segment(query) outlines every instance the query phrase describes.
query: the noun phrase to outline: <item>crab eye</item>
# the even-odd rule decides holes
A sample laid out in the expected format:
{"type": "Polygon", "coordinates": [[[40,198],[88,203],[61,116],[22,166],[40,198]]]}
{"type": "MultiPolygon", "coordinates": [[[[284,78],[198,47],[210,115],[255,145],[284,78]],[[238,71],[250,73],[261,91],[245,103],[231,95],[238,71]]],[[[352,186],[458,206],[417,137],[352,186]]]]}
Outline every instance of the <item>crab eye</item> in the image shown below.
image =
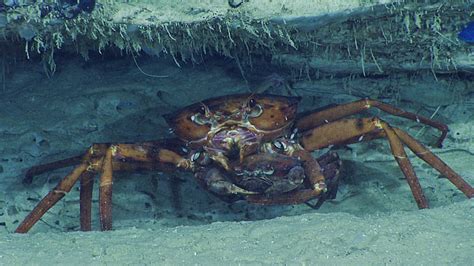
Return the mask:
{"type": "Polygon", "coordinates": [[[252,108],[256,106],[256,103],[255,98],[254,100],[253,98],[249,100],[248,105],[251,109],[252,108]]]}
{"type": "Polygon", "coordinates": [[[205,115],[206,114],[206,110],[205,106],[200,106],[199,110],[198,111],[201,115],[205,115]]]}
{"type": "Polygon", "coordinates": [[[204,125],[209,123],[209,111],[207,107],[203,104],[204,105],[201,105],[195,114],[190,117],[191,121],[199,125],[204,125]]]}

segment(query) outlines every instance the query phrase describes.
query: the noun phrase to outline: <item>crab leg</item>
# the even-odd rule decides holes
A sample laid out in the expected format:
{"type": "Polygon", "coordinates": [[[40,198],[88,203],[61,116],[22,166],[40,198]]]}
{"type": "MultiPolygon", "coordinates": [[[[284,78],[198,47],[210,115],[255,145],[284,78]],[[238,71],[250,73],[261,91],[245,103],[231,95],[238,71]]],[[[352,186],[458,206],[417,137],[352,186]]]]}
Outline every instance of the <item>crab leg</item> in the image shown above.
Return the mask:
{"type": "Polygon", "coordinates": [[[31,184],[32,182],[33,177],[49,171],[70,166],[76,165],[80,163],[82,158],[83,158],[83,155],[79,155],[73,157],[53,162],[45,164],[35,166],[29,169],[25,175],[25,178],[23,179],[23,183],[27,184],[31,184]]]}
{"type": "MultiPolygon", "coordinates": [[[[112,209],[111,205],[113,173],[114,170],[157,169],[165,168],[170,165],[187,169],[191,167],[191,163],[186,159],[182,157],[174,151],[165,149],[160,146],[161,142],[147,142],[140,144],[94,144],[83,157],[79,165],[74,168],[72,172],[62,179],[58,185],[43,198],[18,227],[15,232],[20,233],[25,233],[53,206],[70,191],[76,182],[81,179],[80,205],[81,209],[81,229],[86,231],[91,229],[91,204],[93,183],[92,178],[96,172],[101,172],[99,193],[100,215],[101,230],[110,230],[112,227],[112,209]]],[[[63,160],[58,162],[48,164],[47,165],[34,173],[43,172],[50,169],[62,168],[68,165],[60,164],[65,161],[72,163],[70,160],[63,160]]]]}
{"type": "MultiPolygon", "coordinates": [[[[155,163],[169,163],[179,167],[189,168],[188,161],[179,155],[172,151],[160,148],[152,143],[145,143],[141,145],[127,144],[121,144],[111,145],[106,149],[101,168],[101,175],[99,181],[99,210],[101,230],[112,230],[112,196],[113,174],[113,170],[128,170],[140,168],[157,168],[155,163]],[[121,160],[114,160],[116,158],[121,160]]],[[[91,198],[88,193],[86,197],[87,190],[81,200],[81,206],[85,207],[81,211],[81,229],[86,230],[90,230],[90,202],[91,198]]],[[[104,155],[103,145],[98,147],[97,152],[104,155]]],[[[89,189],[86,184],[85,190],[89,189]]],[[[97,167],[97,163],[94,165],[97,167]]]]}
{"type": "MultiPolygon", "coordinates": [[[[187,168],[191,167],[190,162],[171,150],[163,149],[158,146],[154,143],[145,143],[140,145],[132,144],[118,144],[110,145],[105,152],[101,170],[99,193],[99,209],[101,230],[112,230],[112,194],[113,174],[114,168],[116,169],[125,170],[129,168],[136,168],[142,166],[154,167],[152,163],[171,164],[177,167],[187,168]],[[138,166],[134,166],[134,162],[138,164],[138,166]],[[118,161],[114,161],[114,159],[119,159],[118,161]],[[123,161],[125,164],[121,165],[123,161]]],[[[81,226],[87,227],[87,216],[85,216],[80,220],[84,220],[84,225],[81,221],[81,226]]]]}
{"type": "Polygon", "coordinates": [[[323,175],[325,176],[325,180],[329,180],[335,177],[339,174],[339,170],[342,164],[342,163],[337,153],[333,152],[329,152],[322,155],[318,158],[317,159],[319,165],[321,166],[323,175]]]}
{"type": "Polygon", "coordinates": [[[115,152],[115,146],[111,146],[107,151],[105,156],[104,161],[102,168],[102,173],[100,177],[99,198],[100,225],[102,231],[112,229],[112,192],[113,176],[112,159],[115,152]]]}
{"type": "Polygon", "coordinates": [[[406,177],[419,208],[424,208],[429,207],[423,195],[418,179],[408,158],[403,148],[403,143],[415,153],[415,154],[444,175],[469,198],[474,197],[474,190],[465,180],[431,152],[421,144],[405,132],[397,128],[393,128],[387,123],[375,117],[376,118],[349,119],[345,119],[326,124],[303,133],[301,141],[302,146],[308,150],[313,150],[323,148],[332,145],[353,143],[357,141],[363,141],[365,134],[372,138],[381,137],[387,137],[394,156],[402,171],[406,177]]]}
{"type": "MultiPolygon", "coordinates": [[[[83,155],[79,155],[72,157],[48,163],[31,167],[26,173],[22,183],[31,184],[33,177],[54,170],[80,164],[83,158],[83,155]]],[[[162,140],[150,141],[142,143],[134,144],[138,147],[143,146],[147,146],[160,147],[166,149],[174,150],[181,145],[180,141],[177,139],[166,139],[162,140]]],[[[132,164],[121,164],[119,170],[133,170],[142,168],[147,169],[155,169],[158,167],[154,167],[148,163],[144,162],[140,164],[144,167],[140,167],[136,162],[132,164]]],[[[97,152],[101,151],[104,152],[108,144],[94,144],[92,148],[97,152]]],[[[120,144],[123,145],[134,145],[132,144],[120,144]]]]}
{"type": "Polygon", "coordinates": [[[441,131],[441,135],[436,143],[437,147],[441,147],[449,129],[446,125],[423,116],[408,112],[385,103],[369,99],[364,99],[350,103],[333,106],[313,112],[302,117],[296,122],[296,126],[299,130],[304,131],[335,121],[348,116],[360,113],[370,108],[374,107],[393,115],[406,118],[412,120],[431,126],[441,131]]]}
{"type": "Polygon", "coordinates": [[[302,146],[307,150],[314,150],[337,144],[345,143],[350,139],[358,137],[362,139],[365,134],[373,134],[381,130],[385,131],[392,150],[392,153],[405,176],[411,189],[419,208],[427,208],[428,204],[422,192],[421,187],[411,164],[406,155],[401,141],[388,124],[377,118],[362,118],[360,119],[344,119],[323,125],[303,133],[301,140],[302,146]]]}
{"type": "MultiPolygon", "coordinates": [[[[293,152],[292,156],[298,157],[303,163],[303,167],[305,171],[305,176],[307,176],[310,183],[311,188],[314,190],[323,191],[326,189],[325,184],[325,177],[322,172],[322,170],[318,162],[308,151],[304,150],[298,150],[293,152]]],[[[320,192],[315,194],[320,195],[320,192]]]]}
{"type": "Polygon", "coordinates": [[[429,207],[428,203],[423,193],[419,180],[407,155],[405,151],[402,143],[400,139],[390,125],[384,122],[380,121],[376,121],[375,126],[383,128],[386,134],[393,154],[410,187],[415,200],[417,204],[420,209],[429,207]]]}
{"type": "Polygon", "coordinates": [[[80,219],[81,231],[91,231],[91,211],[92,201],[93,183],[93,179],[95,172],[89,171],[85,171],[82,175],[80,179],[80,219]]]}
{"type": "Polygon", "coordinates": [[[24,233],[28,232],[33,225],[53,206],[71,190],[71,189],[84,172],[88,170],[89,153],[84,156],[83,162],[78,166],[69,174],[61,180],[57,186],[45,196],[29,214],[17,228],[15,231],[17,233],[24,233]]]}
{"type": "Polygon", "coordinates": [[[423,160],[434,168],[440,173],[445,176],[460,190],[469,198],[474,198],[474,188],[470,185],[459,175],[438,157],[430,151],[415,139],[408,134],[402,130],[397,128],[393,128],[396,134],[407,147],[417,156],[423,160]]]}

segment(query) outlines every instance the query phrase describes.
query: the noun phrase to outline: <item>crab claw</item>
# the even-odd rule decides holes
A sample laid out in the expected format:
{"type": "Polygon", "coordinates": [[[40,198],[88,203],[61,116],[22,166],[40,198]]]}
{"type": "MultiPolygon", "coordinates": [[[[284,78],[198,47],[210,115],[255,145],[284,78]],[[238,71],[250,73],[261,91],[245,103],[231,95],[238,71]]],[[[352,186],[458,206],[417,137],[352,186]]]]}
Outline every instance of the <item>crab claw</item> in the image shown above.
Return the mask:
{"type": "Polygon", "coordinates": [[[238,186],[229,181],[223,173],[219,169],[215,168],[210,168],[208,169],[203,169],[195,174],[196,176],[208,190],[218,195],[224,196],[235,195],[249,195],[258,194],[256,192],[249,191],[238,186]]]}
{"type": "Polygon", "coordinates": [[[244,188],[251,191],[257,191],[264,194],[281,194],[295,189],[301,185],[306,177],[301,161],[294,157],[273,153],[261,153],[245,157],[243,161],[238,165],[233,165],[236,182],[235,183],[244,188]]]}

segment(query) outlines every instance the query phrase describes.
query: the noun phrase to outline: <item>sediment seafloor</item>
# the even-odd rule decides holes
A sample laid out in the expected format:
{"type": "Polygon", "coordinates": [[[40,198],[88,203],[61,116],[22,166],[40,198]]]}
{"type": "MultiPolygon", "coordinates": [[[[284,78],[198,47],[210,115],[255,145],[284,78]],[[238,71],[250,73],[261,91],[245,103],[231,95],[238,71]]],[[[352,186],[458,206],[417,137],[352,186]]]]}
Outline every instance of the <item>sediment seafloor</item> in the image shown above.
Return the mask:
{"type": "Polygon", "coordinates": [[[472,18],[472,4],[468,1],[455,1],[448,7],[435,1],[420,4],[415,1],[340,1],[352,6],[328,5],[322,10],[292,2],[283,9],[273,1],[264,8],[255,8],[256,1],[243,1],[242,10],[229,8],[226,0],[212,7],[169,6],[160,10],[153,9],[159,1],[142,5],[130,0],[126,10],[116,6],[107,10],[101,9],[66,22],[69,31],[61,31],[64,42],[58,47],[49,31],[59,25],[16,17],[3,31],[0,101],[0,265],[89,264],[150,264],[167,265],[274,264],[413,265],[470,265],[474,248],[474,200],[468,199],[445,178],[414,155],[409,154],[431,208],[419,210],[385,140],[366,142],[336,150],[344,161],[337,198],[327,202],[317,211],[305,205],[285,206],[260,206],[239,202],[228,205],[201,189],[189,173],[178,172],[168,173],[151,172],[123,173],[115,175],[113,201],[114,231],[98,232],[98,192],[93,193],[93,232],[79,232],[79,191],[76,187],[41,219],[28,234],[13,234],[14,229],[37,203],[71,169],[61,169],[38,176],[29,186],[22,183],[25,172],[32,166],[78,155],[93,143],[142,141],[173,137],[161,115],[210,97],[247,92],[263,92],[300,95],[302,111],[370,97],[447,124],[451,128],[442,149],[431,146],[439,134],[436,130],[374,110],[367,111],[366,116],[376,115],[416,137],[474,186],[474,124],[473,47],[458,39],[457,34],[472,18]],[[23,39],[19,29],[39,27],[32,39],[23,39]],[[82,29],[78,25],[97,29],[83,32],[74,40],[70,37],[82,29]],[[131,11],[150,15],[133,17],[123,14],[131,11]],[[114,18],[106,23],[97,14],[114,18]],[[146,32],[153,32],[153,38],[144,38],[146,32]]]}

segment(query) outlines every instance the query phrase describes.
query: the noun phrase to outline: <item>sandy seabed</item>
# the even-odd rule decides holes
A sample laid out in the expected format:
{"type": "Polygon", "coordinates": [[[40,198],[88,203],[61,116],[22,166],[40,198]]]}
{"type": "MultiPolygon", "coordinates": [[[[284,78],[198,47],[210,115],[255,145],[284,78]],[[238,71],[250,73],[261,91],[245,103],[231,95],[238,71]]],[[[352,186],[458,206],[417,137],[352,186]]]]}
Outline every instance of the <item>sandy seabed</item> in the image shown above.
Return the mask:
{"type": "Polygon", "coordinates": [[[215,222],[210,224],[197,226],[179,226],[172,228],[164,228],[149,222],[146,228],[128,228],[107,232],[70,232],[66,233],[42,232],[25,235],[4,235],[0,241],[2,252],[0,262],[5,265],[58,264],[112,264],[189,265],[256,264],[357,265],[472,265],[474,225],[473,214],[474,202],[471,200],[429,210],[417,211],[404,211],[371,215],[360,217],[346,213],[339,212],[326,214],[314,213],[290,217],[280,217],[269,220],[238,222],[215,222]]]}
{"type": "MultiPolygon", "coordinates": [[[[0,92],[0,187],[0,265],[103,264],[205,265],[240,264],[314,264],[365,265],[375,264],[414,265],[469,265],[473,263],[474,237],[474,201],[468,199],[445,179],[419,160],[413,161],[432,209],[418,210],[406,182],[383,141],[372,144],[357,145],[340,153],[344,161],[343,179],[337,199],[327,203],[318,211],[304,206],[264,207],[238,203],[230,205],[219,201],[198,187],[190,175],[178,173],[172,175],[159,173],[119,174],[114,184],[114,230],[109,232],[78,232],[79,223],[78,190],[74,190],[44,216],[28,235],[13,234],[14,229],[39,200],[67,173],[68,168],[38,176],[29,187],[20,183],[25,172],[30,166],[73,156],[85,150],[91,143],[139,141],[169,137],[168,128],[160,115],[191,103],[213,96],[247,91],[253,84],[246,84],[237,73],[213,63],[179,68],[172,62],[155,59],[138,58],[138,62],[146,72],[166,76],[162,78],[147,77],[138,70],[131,58],[107,59],[94,59],[86,63],[79,58],[58,58],[58,70],[52,78],[46,78],[40,64],[34,62],[18,63],[10,69],[5,91],[0,92]]],[[[472,133],[474,117],[474,99],[465,98],[463,102],[441,107],[437,113],[452,129],[443,149],[433,150],[469,182],[474,185],[474,137],[472,133]]],[[[407,127],[410,122],[395,120],[413,135],[420,129],[407,127]]],[[[338,99],[320,97],[317,107],[338,99]]],[[[413,105],[401,102],[399,107],[416,109],[413,105]]],[[[93,220],[97,231],[97,209],[95,205],[93,220]]],[[[314,107],[307,101],[303,101],[304,108],[314,107]]]]}

